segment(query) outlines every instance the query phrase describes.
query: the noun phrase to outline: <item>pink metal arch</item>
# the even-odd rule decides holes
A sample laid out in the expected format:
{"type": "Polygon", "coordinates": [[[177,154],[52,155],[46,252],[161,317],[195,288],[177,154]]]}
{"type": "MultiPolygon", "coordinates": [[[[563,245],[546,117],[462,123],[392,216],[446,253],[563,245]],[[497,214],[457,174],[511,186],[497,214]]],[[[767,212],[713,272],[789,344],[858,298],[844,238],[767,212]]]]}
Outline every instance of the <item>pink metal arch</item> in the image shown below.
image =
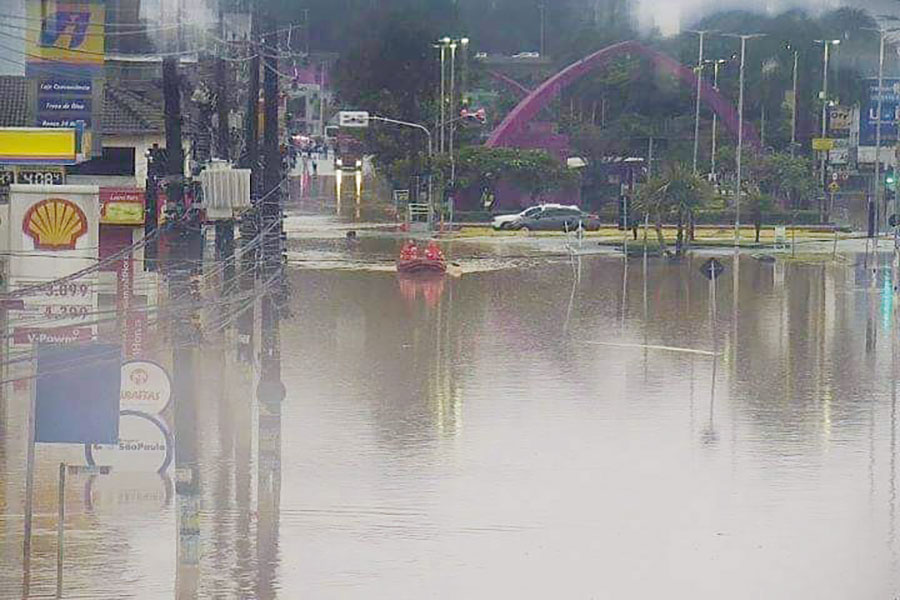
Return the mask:
{"type": "Polygon", "coordinates": [[[485,72],[491,77],[502,84],[518,96],[525,98],[533,91],[514,79],[500,72],[492,70],[489,70],[485,72]]]}
{"type": "MultiPolygon", "coordinates": [[[[696,87],[697,79],[692,69],[681,64],[672,58],[635,41],[625,41],[604,48],[570,65],[546,81],[530,93],[511,111],[491,134],[486,143],[487,147],[508,146],[513,145],[517,134],[521,131],[525,124],[532,120],[560,91],[592,70],[608,63],[615,58],[624,54],[637,54],[646,58],[662,70],[677,77],[684,84],[696,87]]],[[[709,83],[704,80],[701,84],[701,100],[717,114],[726,128],[736,137],[739,125],[738,113],[729,101],[715,90],[709,83]]],[[[744,141],[758,150],[761,146],[757,131],[748,123],[744,123],[744,141]]]]}

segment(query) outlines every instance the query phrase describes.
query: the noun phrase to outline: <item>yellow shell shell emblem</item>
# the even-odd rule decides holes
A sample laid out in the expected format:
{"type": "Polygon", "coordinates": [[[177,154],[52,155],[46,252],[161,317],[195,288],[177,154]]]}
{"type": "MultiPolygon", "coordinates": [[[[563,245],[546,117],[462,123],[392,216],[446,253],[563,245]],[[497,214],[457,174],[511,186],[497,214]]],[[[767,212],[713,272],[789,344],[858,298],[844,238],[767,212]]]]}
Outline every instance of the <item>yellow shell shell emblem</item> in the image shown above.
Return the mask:
{"type": "Polygon", "coordinates": [[[23,222],[23,232],[33,239],[36,249],[46,250],[67,249],[75,249],[77,240],[87,232],[87,220],[84,213],[78,205],[66,199],[58,198],[49,198],[35,204],[26,212],[23,222]]]}

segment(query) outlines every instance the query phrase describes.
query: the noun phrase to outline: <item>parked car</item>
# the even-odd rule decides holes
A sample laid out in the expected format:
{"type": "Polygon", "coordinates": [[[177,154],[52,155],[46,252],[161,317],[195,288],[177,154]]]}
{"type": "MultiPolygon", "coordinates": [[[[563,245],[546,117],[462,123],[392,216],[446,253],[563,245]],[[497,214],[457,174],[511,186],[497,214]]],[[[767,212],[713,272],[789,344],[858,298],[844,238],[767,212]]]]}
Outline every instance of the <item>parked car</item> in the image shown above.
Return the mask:
{"type": "Polygon", "coordinates": [[[492,220],[492,229],[499,230],[507,229],[514,222],[521,217],[532,217],[546,208],[551,207],[561,207],[564,205],[556,204],[544,204],[530,207],[518,213],[494,216],[492,220]]]}
{"type": "Polygon", "coordinates": [[[575,231],[580,225],[586,230],[596,230],[600,228],[600,222],[598,216],[589,214],[574,206],[558,206],[552,207],[545,205],[542,210],[529,216],[521,216],[508,225],[508,229],[523,231],[575,231]]]}
{"type": "Polygon", "coordinates": [[[488,54],[485,52],[479,52],[475,54],[475,59],[478,60],[483,60],[488,58],[488,54]]]}
{"type": "Polygon", "coordinates": [[[530,58],[540,58],[540,53],[531,51],[532,52],[521,52],[516,54],[511,57],[515,59],[530,58]]]}

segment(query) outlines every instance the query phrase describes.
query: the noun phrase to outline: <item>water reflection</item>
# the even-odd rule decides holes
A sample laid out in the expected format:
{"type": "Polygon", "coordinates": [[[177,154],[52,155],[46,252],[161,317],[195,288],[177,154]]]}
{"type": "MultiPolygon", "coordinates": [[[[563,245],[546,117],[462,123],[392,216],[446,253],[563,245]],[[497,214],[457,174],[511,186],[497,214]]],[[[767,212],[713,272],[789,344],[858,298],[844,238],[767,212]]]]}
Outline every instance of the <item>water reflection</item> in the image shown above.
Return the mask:
{"type": "MultiPolygon", "coordinates": [[[[254,361],[240,361],[234,333],[211,339],[188,354],[171,354],[185,376],[174,373],[178,394],[192,400],[186,418],[177,412],[176,496],[159,475],[86,480],[68,496],[72,596],[164,598],[425,597],[650,597],[676,594],[699,598],[781,598],[889,598],[898,593],[896,454],[897,307],[888,263],[874,256],[850,261],[766,263],[747,257],[722,256],[727,272],[714,287],[698,272],[700,262],[573,257],[451,279],[404,282],[389,272],[291,270],[293,319],[283,323],[278,338],[255,335],[254,361]],[[264,343],[282,348],[279,356],[261,350],[264,343]]],[[[0,598],[22,598],[22,521],[27,391],[6,385],[0,398],[0,598]]],[[[35,537],[29,596],[53,593],[54,467],[64,449],[38,449],[35,476],[35,537]]]]}

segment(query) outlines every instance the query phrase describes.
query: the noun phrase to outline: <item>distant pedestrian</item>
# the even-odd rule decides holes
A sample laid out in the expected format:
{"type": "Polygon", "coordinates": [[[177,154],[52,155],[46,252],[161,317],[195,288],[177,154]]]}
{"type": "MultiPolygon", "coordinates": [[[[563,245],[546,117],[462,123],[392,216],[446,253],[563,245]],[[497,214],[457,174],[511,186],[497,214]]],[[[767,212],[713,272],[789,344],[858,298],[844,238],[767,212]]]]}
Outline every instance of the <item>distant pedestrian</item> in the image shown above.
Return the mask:
{"type": "Polygon", "coordinates": [[[313,161],[312,163],[313,175],[316,176],[317,176],[317,162],[313,161]]]}

